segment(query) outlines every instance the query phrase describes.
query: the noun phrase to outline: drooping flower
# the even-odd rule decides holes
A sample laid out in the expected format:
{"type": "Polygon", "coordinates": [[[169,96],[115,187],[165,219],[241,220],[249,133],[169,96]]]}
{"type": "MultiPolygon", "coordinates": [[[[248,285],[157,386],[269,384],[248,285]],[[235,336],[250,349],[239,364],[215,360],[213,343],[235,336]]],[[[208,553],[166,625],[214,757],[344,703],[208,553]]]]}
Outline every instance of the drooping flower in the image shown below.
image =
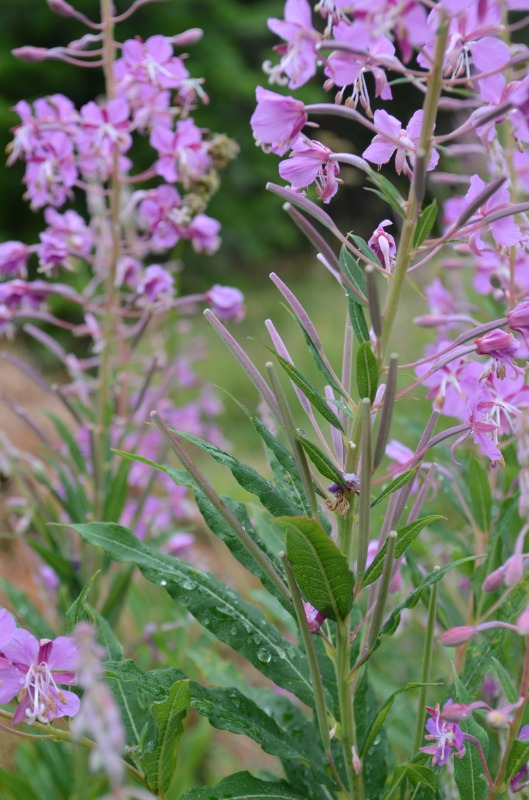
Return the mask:
{"type": "Polygon", "coordinates": [[[284,96],[258,86],[256,92],[257,106],[250,121],[254,137],[257,145],[262,147],[265,152],[273,152],[281,156],[290,148],[292,142],[296,139],[308,120],[303,102],[290,96],[284,96]]]}
{"type": "Polygon", "coordinates": [[[384,219],[376,228],[368,241],[368,245],[370,246],[384,266],[387,272],[391,273],[394,267],[396,250],[396,245],[394,237],[383,229],[393,224],[390,219],[384,219]]]}
{"type": "Polygon", "coordinates": [[[27,274],[27,263],[29,256],[29,249],[24,243],[17,241],[7,241],[0,244],[0,275],[4,277],[19,278],[25,278],[27,274]]]}
{"type": "MultiPolygon", "coordinates": [[[[375,136],[371,144],[363,153],[363,157],[379,166],[389,162],[395,152],[395,163],[397,174],[404,172],[410,179],[412,175],[412,169],[415,163],[416,151],[420,138],[423,114],[422,110],[415,111],[405,130],[399,120],[383,110],[376,110],[374,116],[374,123],[379,132],[375,136]]],[[[431,152],[427,168],[430,172],[438,163],[439,155],[435,149],[431,152]]]]}
{"type": "Polygon", "coordinates": [[[517,366],[512,362],[520,346],[520,344],[512,334],[499,329],[494,329],[474,341],[477,346],[477,353],[481,355],[490,355],[494,361],[495,371],[498,378],[503,379],[506,375],[506,367],[509,366],[513,368],[514,373],[523,372],[521,368],[517,366]]]}
{"type": "Polygon", "coordinates": [[[304,605],[304,609],[307,622],[309,629],[310,633],[318,633],[322,625],[326,618],[325,615],[320,612],[313,606],[308,601],[304,605]]]}
{"type": "Polygon", "coordinates": [[[289,158],[279,163],[279,173],[283,179],[289,181],[292,187],[297,190],[305,190],[314,182],[318,196],[327,204],[337,192],[339,180],[337,177],[340,170],[339,163],[328,158],[333,154],[331,150],[316,140],[312,140],[300,135],[292,145],[292,152],[289,158]]]}
{"type": "MultiPolygon", "coordinates": [[[[439,704],[437,704],[435,708],[427,707],[430,718],[426,723],[426,728],[428,732],[425,736],[426,740],[435,742],[436,743],[420,748],[421,752],[432,755],[432,765],[444,766],[454,749],[455,755],[460,758],[464,755],[465,749],[463,732],[457,723],[445,721],[442,716],[439,704]]],[[[443,712],[452,704],[452,700],[448,700],[443,708],[443,712]]]]}
{"type": "Polygon", "coordinates": [[[477,388],[469,398],[467,405],[467,419],[471,426],[471,432],[475,443],[480,449],[483,454],[489,458],[492,464],[502,460],[502,455],[497,446],[499,427],[492,419],[492,411],[497,404],[484,384],[479,384],[477,388]]]}
{"type": "Polygon", "coordinates": [[[2,670],[2,681],[0,685],[0,703],[7,703],[19,694],[19,702],[13,718],[14,725],[23,721],[30,724],[36,721],[46,723],[63,716],[73,717],[79,709],[80,701],[75,693],[59,688],[61,684],[70,686],[76,683],[75,669],[78,657],[78,651],[72,637],[59,637],[54,640],[38,640],[27,631],[18,628],[7,644],[3,646],[2,655],[10,664],[2,670]]]}
{"type": "Polygon", "coordinates": [[[151,309],[159,311],[168,308],[173,299],[174,289],[174,279],[170,273],[160,265],[154,264],[146,267],[142,280],[138,286],[137,291],[140,296],[142,304],[151,309]]]}

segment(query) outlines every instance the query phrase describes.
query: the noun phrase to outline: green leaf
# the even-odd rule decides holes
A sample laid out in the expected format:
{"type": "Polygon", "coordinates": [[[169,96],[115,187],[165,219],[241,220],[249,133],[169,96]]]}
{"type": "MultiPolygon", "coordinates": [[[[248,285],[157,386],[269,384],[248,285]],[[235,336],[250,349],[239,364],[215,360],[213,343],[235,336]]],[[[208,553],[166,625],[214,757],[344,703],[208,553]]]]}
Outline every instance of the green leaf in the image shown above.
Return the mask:
{"type": "Polygon", "coordinates": [[[367,306],[366,294],[367,296],[367,288],[365,275],[357,260],[351,254],[343,244],[340,251],[339,260],[340,266],[343,272],[364,298],[361,302],[357,295],[351,292],[350,297],[357,303],[362,303],[367,306]]]}
{"type": "Polygon", "coordinates": [[[437,777],[433,769],[424,765],[423,765],[410,762],[400,765],[396,768],[396,773],[402,770],[405,771],[407,780],[414,786],[421,785],[426,787],[433,792],[437,792],[437,777]]]}
{"type": "Polygon", "coordinates": [[[25,800],[38,800],[37,796],[33,791],[28,783],[22,778],[12,774],[0,767],[0,785],[5,793],[4,800],[21,800],[22,797],[25,800]]]}
{"type": "Polygon", "coordinates": [[[520,771],[529,760],[529,741],[516,739],[513,743],[513,746],[509,757],[506,776],[506,780],[508,781],[520,771]]]}
{"type": "Polygon", "coordinates": [[[359,251],[365,256],[367,260],[375,263],[382,266],[380,261],[378,257],[372,249],[362,237],[353,234],[349,234],[359,251]]]}
{"type": "Polygon", "coordinates": [[[98,631],[98,640],[105,648],[108,658],[115,660],[119,660],[123,658],[123,648],[113,631],[106,618],[93,607],[88,605],[87,608],[88,613],[94,621],[98,631]]]}
{"type": "Polygon", "coordinates": [[[313,706],[312,689],[305,655],[286,640],[275,626],[268,622],[259,610],[245,601],[232,589],[220,582],[213,576],[193,567],[181,559],[153,550],[137,539],[131,531],[118,525],[110,523],[87,523],[68,527],[77,531],[83,539],[92,545],[102,547],[114,561],[135,563],[146,579],[164,588],[174,600],[186,609],[220,640],[232,647],[271,680],[292,692],[308,705],[313,706]]]}
{"type": "Polygon", "coordinates": [[[492,496],[488,478],[488,474],[476,458],[471,457],[467,475],[472,511],[475,520],[480,530],[486,533],[490,528],[491,523],[492,505],[492,496]]]}
{"type": "Polygon", "coordinates": [[[347,286],[344,286],[348,300],[348,311],[353,331],[360,343],[369,342],[370,338],[369,333],[369,329],[366,322],[363,308],[356,300],[354,295],[349,292],[347,286]]]}
{"type": "MultiPolygon", "coordinates": [[[[395,551],[395,558],[401,557],[410,545],[423,529],[425,527],[433,522],[444,518],[440,515],[431,515],[417,519],[415,522],[397,530],[397,539],[395,551]]],[[[363,586],[369,585],[379,578],[382,574],[385,556],[387,549],[387,540],[381,549],[377,554],[367,571],[362,582],[363,586]]]]}
{"type": "MultiPolygon", "coordinates": [[[[466,742],[465,755],[461,758],[454,758],[454,778],[459,791],[461,800],[484,800],[488,795],[489,789],[483,766],[476,746],[471,742],[466,742]]],[[[461,722],[460,726],[463,731],[477,738],[482,746],[485,758],[487,757],[489,739],[487,733],[474,719],[470,718],[461,722]]],[[[462,703],[470,703],[470,696],[455,673],[456,701],[462,703]]]]}
{"type": "Polygon", "coordinates": [[[373,403],[377,392],[379,376],[376,359],[372,351],[370,341],[365,341],[358,347],[356,362],[356,378],[360,399],[367,398],[373,403]]]}
{"type": "Polygon", "coordinates": [[[325,453],[304,436],[297,434],[295,435],[312,462],[323,475],[330,480],[337,483],[342,484],[344,480],[343,475],[335,466],[325,453]]]}
{"type": "Polygon", "coordinates": [[[286,531],[286,552],[296,579],[307,600],[319,611],[329,618],[334,620],[345,619],[352,607],[353,599],[354,577],[348,566],[346,559],[334,543],[325,533],[319,522],[315,519],[282,517],[274,521],[286,531]]]}
{"type": "Polygon", "coordinates": [[[396,477],[371,503],[371,507],[375,506],[387,497],[401,488],[414,478],[419,468],[418,467],[414,467],[409,470],[396,477]]]}
{"type": "Polygon", "coordinates": [[[385,784],[387,775],[387,740],[384,728],[379,732],[379,736],[374,739],[369,748],[365,746],[366,740],[378,713],[378,705],[376,696],[371,686],[368,675],[369,670],[365,669],[357,685],[354,697],[354,715],[359,752],[364,754],[362,761],[362,772],[364,780],[366,796],[373,799],[381,797],[383,788],[385,784]]]}
{"type": "Polygon", "coordinates": [[[259,497],[262,503],[274,516],[298,514],[302,509],[297,509],[266,479],[250,466],[245,464],[218,447],[198,437],[178,431],[174,431],[181,437],[191,442],[207,453],[218,463],[229,468],[239,485],[247,491],[259,497]]]}
{"type": "Polygon", "coordinates": [[[89,580],[79,595],[67,611],[65,617],[65,626],[66,634],[71,634],[76,625],[83,620],[93,621],[91,615],[87,608],[86,601],[89,592],[95,579],[99,575],[100,571],[99,569],[89,580]]]}
{"type": "Polygon", "coordinates": [[[495,658],[491,656],[491,661],[497,674],[506,697],[509,702],[513,704],[516,703],[519,697],[519,693],[514,685],[503,664],[495,658]]]}
{"type": "Polygon", "coordinates": [[[190,704],[190,698],[189,681],[177,681],[172,687],[166,700],[152,704],[151,710],[156,728],[156,745],[152,752],[145,753],[141,760],[149,788],[152,792],[164,794],[169,790],[176,768],[177,757],[180,739],[183,732],[183,721],[190,704]]]}
{"type": "Polygon", "coordinates": [[[130,464],[127,460],[122,460],[109,479],[109,482],[105,494],[103,512],[103,519],[110,521],[116,521],[120,519],[127,498],[128,488],[128,480],[130,468],[130,464]]]}
{"type": "Polygon", "coordinates": [[[229,776],[213,787],[204,787],[192,789],[183,796],[180,800],[307,800],[306,796],[298,794],[286,781],[263,781],[254,777],[249,772],[239,772],[229,776]]]}
{"type": "Polygon", "coordinates": [[[413,247],[418,248],[429,235],[436,221],[438,213],[438,206],[437,201],[435,198],[431,204],[424,208],[420,215],[413,237],[413,247]]]}
{"type": "Polygon", "coordinates": [[[384,703],[374,718],[369,727],[362,747],[361,758],[367,753],[373,744],[387,717],[395,701],[399,695],[414,689],[420,688],[424,686],[431,686],[437,684],[427,683],[407,683],[392,694],[388,698],[384,703]]]}
{"type": "MultiPolygon", "coordinates": [[[[307,760],[300,750],[292,745],[291,738],[286,735],[273,718],[255,702],[235,688],[206,688],[194,681],[188,681],[190,706],[209,720],[210,724],[216,728],[247,736],[259,744],[265,752],[282,758],[307,760]]],[[[179,670],[174,668],[144,672],[131,660],[117,662],[106,662],[105,673],[108,679],[131,683],[157,700],[164,700],[167,696],[172,681],[186,680],[186,676],[179,670]]],[[[290,713],[294,713],[292,704],[288,701],[290,713]]]]}
{"type": "Polygon", "coordinates": [[[82,453],[71,431],[57,415],[50,411],[44,412],[53,423],[59,435],[66,446],[73,464],[76,466],[78,471],[83,475],[88,475],[87,464],[87,459],[82,453]]]}
{"type": "Polygon", "coordinates": [[[290,362],[274,351],[274,353],[280,364],[289,377],[301,390],[310,402],[329,423],[334,427],[343,432],[343,428],[338,418],[329,407],[326,401],[318,393],[314,387],[302,373],[294,366],[290,362]]]}
{"type": "Polygon", "coordinates": [[[392,206],[399,216],[404,217],[405,201],[395,186],[381,173],[373,169],[369,175],[368,180],[375,184],[376,189],[367,188],[367,190],[375,193],[392,206]]]}
{"type": "MultiPolygon", "coordinates": [[[[170,468],[134,454],[118,451],[124,458],[146,464],[167,475],[179,486],[188,486],[193,491],[198,508],[211,532],[225,542],[236,559],[254,575],[258,577],[269,592],[275,596],[290,613],[294,615],[292,605],[278,591],[249,552],[224,518],[208,499],[194,480],[187,471],[170,468]]],[[[271,549],[257,533],[250,519],[244,504],[227,497],[220,498],[243,526],[248,534],[274,565],[280,574],[283,567],[271,549]]],[[[277,506],[273,505],[274,510],[278,510],[277,506]]]]}

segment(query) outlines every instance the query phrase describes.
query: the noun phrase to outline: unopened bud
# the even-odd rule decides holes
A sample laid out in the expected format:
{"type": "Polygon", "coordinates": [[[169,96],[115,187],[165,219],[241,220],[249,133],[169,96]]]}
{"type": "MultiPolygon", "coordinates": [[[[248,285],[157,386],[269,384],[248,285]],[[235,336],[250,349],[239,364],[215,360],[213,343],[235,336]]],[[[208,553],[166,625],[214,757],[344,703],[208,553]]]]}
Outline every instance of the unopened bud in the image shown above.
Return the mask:
{"type": "Polygon", "coordinates": [[[517,585],[523,577],[523,560],[521,555],[515,554],[509,558],[505,565],[504,581],[507,587],[512,587],[517,585]]]}
{"type": "Polygon", "coordinates": [[[191,45],[199,41],[203,36],[203,30],[199,28],[192,28],[169,38],[169,41],[174,45],[180,47],[191,45]]]}
{"type": "Polygon", "coordinates": [[[500,588],[504,581],[505,571],[505,567],[503,564],[502,566],[488,575],[483,583],[482,587],[484,591],[489,592],[494,591],[500,588]]]}
{"type": "Polygon", "coordinates": [[[352,746],[352,760],[353,768],[357,776],[360,772],[361,768],[361,761],[356,750],[356,746],[352,746]]]}
{"type": "Polygon", "coordinates": [[[446,705],[441,714],[443,719],[450,722],[459,722],[470,718],[476,709],[485,707],[488,708],[487,704],[482,701],[477,701],[469,704],[461,703],[451,703],[450,705],[446,705]]]}
{"type": "Polygon", "coordinates": [[[313,606],[308,601],[304,605],[304,609],[307,622],[310,632],[314,634],[319,632],[322,624],[325,621],[326,617],[313,606]]]}
{"type": "Polygon", "coordinates": [[[63,0],[47,0],[50,10],[54,13],[61,16],[66,17],[76,16],[75,9],[68,3],[63,0]]]}
{"type": "Polygon", "coordinates": [[[516,626],[517,630],[520,635],[529,635],[529,603],[525,608],[521,615],[517,618],[516,626]]]}
{"type": "Polygon", "coordinates": [[[32,62],[45,60],[48,55],[48,51],[46,48],[30,46],[24,46],[19,48],[16,48],[11,51],[13,55],[23,61],[32,62]]]}
{"type": "Polygon", "coordinates": [[[460,627],[455,627],[446,631],[439,636],[438,641],[441,645],[451,647],[456,647],[461,645],[472,639],[476,632],[476,628],[472,626],[458,626],[460,627]]]}

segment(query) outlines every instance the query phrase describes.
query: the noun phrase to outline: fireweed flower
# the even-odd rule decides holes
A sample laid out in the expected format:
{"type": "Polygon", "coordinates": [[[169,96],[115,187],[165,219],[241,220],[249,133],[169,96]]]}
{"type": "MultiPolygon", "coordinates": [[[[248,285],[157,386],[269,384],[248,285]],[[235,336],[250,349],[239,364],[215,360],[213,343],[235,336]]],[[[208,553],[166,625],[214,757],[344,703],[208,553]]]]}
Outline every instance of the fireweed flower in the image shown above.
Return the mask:
{"type": "Polygon", "coordinates": [[[17,241],[7,241],[0,244],[0,274],[2,277],[21,278],[25,278],[27,274],[27,263],[30,253],[29,248],[21,242],[17,241]]]}
{"type": "MultiPolygon", "coordinates": [[[[89,102],[80,109],[81,125],[77,140],[79,155],[78,163],[83,174],[89,177],[98,175],[103,179],[107,178],[112,172],[114,168],[114,157],[116,153],[121,156],[129,150],[132,144],[132,137],[130,131],[130,109],[125,99],[119,97],[108,101],[107,106],[100,106],[93,102],[89,102]]],[[[130,170],[131,163],[129,159],[120,158],[119,165],[121,173],[130,170]]]]}
{"type": "MultiPolygon", "coordinates": [[[[0,609],[0,653],[5,646],[8,645],[12,637],[16,630],[16,624],[14,619],[11,614],[4,609],[0,609]]],[[[0,654],[0,670],[5,665],[9,662],[4,661],[0,654]]]]}
{"type": "Polygon", "coordinates": [[[525,371],[513,363],[514,356],[521,345],[512,334],[499,329],[494,329],[483,336],[475,340],[478,354],[491,356],[494,362],[494,370],[498,378],[505,379],[507,366],[512,367],[514,374],[525,371]]]}
{"type": "MultiPolygon", "coordinates": [[[[469,361],[464,356],[451,361],[424,379],[424,385],[428,387],[429,391],[427,396],[434,400],[434,406],[446,415],[455,417],[466,421],[466,406],[468,398],[474,392],[482,373],[482,365],[475,361],[469,361]]],[[[429,345],[426,349],[426,355],[432,355],[436,352],[440,352],[450,345],[450,340],[441,340],[436,344],[429,345]]],[[[416,367],[415,372],[421,378],[429,373],[429,364],[423,364],[416,367]]]]}
{"type": "Polygon", "coordinates": [[[303,127],[307,124],[308,118],[303,102],[292,97],[281,95],[258,86],[256,92],[257,106],[250,121],[254,137],[257,145],[262,147],[265,152],[273,152],[281,156],[291,147],[291,143],[297,138],[303,127]]]}
{"type": "Polygon", "coordinates": [[[274,18],[268,19],[268,26],[271,31],[284,40],[285,44],[279,45],[274,48],[281,56],[280,62],[274,66],[269,62],[265,62],[263,69],[269,74],[271,83],[288,83],[289,88],[296,89],[302,86],[315,74],[318,57],[316,46],[321,36],[312,26],[312,10],[308,0],[287,0],[284,12],[284,20],[274,18]]]}
{"type": "MultiPolygon", "coordinates": [[[[467,405],[467,420],[470,424],[474,442],[480,449],[483,455],[488,457],[492,465],[502,460],[501,452],[497,446],[499,427],[492,419],[492,411],[496,404],[489,391],[482,383],[478,388],[469,398],[467,405]]],[[[461,440],[457,440],[451,449],[453,450],[461,440]]]]}
{"type": "Polygon", "coordinates": [[[72,196],[72,189],[78,177],[78,173],[72,141],[61,131],[48,133],[46,141],[38,142],[31,153],[27,158],[27,165],[23,180],[27,188],[26,195],[34,210],[48,205],[60,207],[72,196]]]}
{"type": "Polygon", "coordinates": [[[240,322],[244,317],[245,312],[244,303],[244,296],[241,291],[233,287],[223,286],[217,284],[205,293],[204,297],[205,301],[219,318],[226,321],[233,321],[240,322]]]}
{"type": "Polygon", "coordinates": [[[79,710],[80,700],[73,692],[59,688],[60,684],[72,685],[76,683],[75,670],[78,658],[78,649],[71,637],[59,637],[54,640],[38,640],[27,631],[18,628],[7,644],[3,646],[2,657],[10,663],[2,669],[2,681],[0,685],[0,703],[7,703],[19,694],[19,702],[13,718],[13,724],[23,722],[30,724],[36,721],[46,723],[63,716],[73,717],[79,710]]]}
{"type": "Polygon", "coordinates": [[[391,273],[394,267],[396,251],[396,245],[394,237],[383,229],[393,224],[389,219],[384,219],[376,228],[368,241],[368,244],[377,256],[382,264],[384,265],[387,272],[391,273]]]}
{"type": "Polygon", "coordinates": [[[192,119],[188,118],[177,122],[175,131],[163,126],[158,126],[153,129],[150,138],[151,145],[158,153],[158,159],[154,165],[156,173],[162,177],[169,183],[180,182],[186,188],[192,183],[202,178],[212,165],[208,150],[208,144],[203,138],[203,131],[197,127],[192,119]]]}
{"type": "Polygon", "coordinates": [[[154,86],[160,89],[179,89],[184,81],[189,77],[189,73],[180,57],[174,56],[173,47],[168,38],[162,35],[150,36],[144,43],[140,37],[124,41],[122,47],[122,57],[114,62],[114,72],[118,87],[122,91],[127,89],[133,81],[154,86]]]}
{"type": "MultiPolygon", "coordinates": [[[[435,742],[436,743],[420,748],[420,751],[432,756],[432,766],[444,766],[454,749],[456,757],[461,758],[465,754],[464,735],[458,723],[445,721],[442,716],[439,704],[437,704],[435,708],[427,707],[430,718],[426,723],[426,729],[428,732],[425,736],[426,740],[435,742]]],[[[452,700],[448,700],[443,708],[443,712],[452,704],[452,700]]]]}
{"type": "Polygon", "coordinates": [[[37,249],[40,267],[40,271],[50,276],[61,266],[71,270],[75,267],[72,259],[85,257],[91,252],[93,245],[93,234],[81,216],[73,210],[67,210],[63,215],[50,207],[45,210],[44,217],[49,226],[39,235],[41,242],[37,249]]]}
{"type": "Polygon", "coordinates": [[[173,299],[174,291],[174,278],[160,265],[154,264],[146,267],[142,280],[139,285],[137,290],[141,304],[153,310],[160,311],[169,307],[173,299]]]}
{"type": "Polygon", "coordinates": [[[304,605],[305,614],[308,626],[311,633],[318,633],[326,617],[307,601],[304,605]]]}
{"type": "Polygon", "coordinates": [[[529,346],[529,299],[525,299],[507,313],[508,324],[511,329],[522,334],[523,335],[527,345],[529,346]]]}
{"type": "Polygon", "coordinates": [[[355,108],[359,102],[371,117],[370,99],[365,77],[371,71],[375,80],[375,96],[385,100],[392,100],[392,94],[384,69],[373,65],[379,55],[385,60],[390,60],[395,54],[395,47],[389,39],[382,35],[373,35],[371,26],[362,20],[356,20],[351,24],[340,21],[333,29],[333,39],[338,43],[366,50],[368,55],[347,52],[342,50],[333,51],[328,58],[324,72],[328,77],[324,88],[329,89],[334,85],[341,88],[337,98],[338,103],[342,101],[345,89],[349,86],[353,87],[351,97],[345,102],[355,108]]]}
{"type": "Polygon", "coordinates": [[[316,140],[310,140],[300,135],[292,145],[292,152],[289,158],[279,163],[279,173],[283,179],[289,181],[293,189],[300,191],[307,189],[311,184],[315,183],[317,194],[327,204],[337,192],[339,180],[337,177],[340,170],[338,162],[328,160],[332,154],[331,150],[316,140]]]}
{"type": "MultiPolygon", "coordinates": [[[[374,123],[379,132],[375,136],[371,144],[363,153],[363,157],[379,166],[388,163],[395,152],[395,166],[398,174],[404,173],[409,179],[412,175],[412,169],[414,165],[416,149],[419,141],[422,123],[423,110],[415,111],[407,126],[404,130],[400,121],[383,110],[376,110],[374,116],[374,123]]],[[[428,172],[433,170],[438,163],[439,157],[437,151],[432,150],[427,168],[428,172]]]]}

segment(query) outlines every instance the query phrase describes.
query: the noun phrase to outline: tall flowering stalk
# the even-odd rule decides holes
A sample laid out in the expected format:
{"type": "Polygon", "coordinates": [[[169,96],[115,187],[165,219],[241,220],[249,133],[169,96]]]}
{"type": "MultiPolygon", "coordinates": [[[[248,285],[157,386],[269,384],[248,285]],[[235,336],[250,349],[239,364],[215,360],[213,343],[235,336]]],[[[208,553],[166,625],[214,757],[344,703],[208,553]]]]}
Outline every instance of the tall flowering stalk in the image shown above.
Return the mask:
{"type": "MultiPolygon", "coordinates": [[[[5,396],[4,401],[36,432],[46,447],[42,460],[17,451],[5,441],[6,468],[13,473],[21,498],[10,501],[16,530],[44,534],[45,523],[104,518],[137,525],[138,536],[171,536],[186,523],[188,508],[184,487],[174,488],[169,480],[162,491],[151,492],[151,474],[139,466],[128,469],[112,452],[112,448],[131,447],[152,457],[164,450],[158,435],[145,424],[151,405],[162,402],[177,426],[221,441],[214,422],[220,404],[195,373],[194,364],[204,356],[202,343],[185,335],[186,319],[204,305],[212,306],[226,321],[244,316],[243,296],[236,288],[215,286],[203,294],[179,296],[176,278],[182,266],[175,256],[187,241],[198,253],[213,254],[220,245],[220,223],[205,213],[209,199],[219,186],[219,172],[236,154],[237,146],[225,136],[197,127],[192,110],[208,101],[202,81],[191,76],[182,50],[201,38],[201,30],[193,29],[174,36],[161,35],[116,41],[117,28],[137,7],[118,15],[112,0],[100,0],[100,21],[92,21],[65,2],[51,3],[51,10],[86,26],[89,32],[62,48],[19,47],[14,53],[27,61],[57,60],[83,68],[101,68],[106,93],[78,109],[62,94],[17,103],[14,109],[20,120],[14,128],[7,163],[24,162],[26,197],[35,211],[43,211],[45,226],[36,244],[11,241],[0,244],[0,312],[2,333],[11,338],[17,327],[49,350],[67,379],[52,387],[14,356],[6,356],[54,396],[55,440],[5,396]],[[134,168],[134,149],[139,139],[148,139],[154,161],[148,168],[134,168]],[[181,339],[179,354],[163,341],[163,326],[169,323],[181,339]]],[[[51,548],[43,542],[35,542],[47,571],[62,563],[73,596],[89,575],[89,566],[71,544],[54,534],[51,548]]]]}
{"type": "MultiPolygon", "coordinates": [[[[229,689],[223,667],[212,668],[203,687],[178,669],[167,652],[148,670],[127,659],[109,628],[107,604],[92,609],[81,592],[67,618],[90,617],[107,643],[106,679],[126,712],[124,757],[130,773],[158,797],[169,796],[185,711],[191,706],[216,726],[249,736],[281,761],[285,779],[263,780],[244,771],[227,777],[215,787],[191,789],[183,798],[280,797],[296,800],[459,797],[463,800],[489,800],[516,795],[528,785],[527,704],[529,697],[529,591],[527,578],[529,389],[526,378],[529,323],[527,162],[529,82],[525,72],[529,50],[515,39],[528,20],[516,16],[525,2],[376,2],[287,0],[283,18],[268,21],[279,40],[276,59],[264,65],[271,82],[297,90],[322,71],[325,91],[335,90],[334,102],[307,105],[295,97],[260,87],[251,123],[257,144],[280,159],[277,172],[288,185],[268,185],[316,250],[318,260],[343,290],[347,314],[340,365],[334,364],[311,317],[298,298],[274,272],[270,277],[299,327],[318,372],[319,383],[302,373],[276,322],[266,320],[273,358],[262,373],[223,323],[240,312],[234,291],[211,289],[214,307],[204,313],[261,396],[261,414],[241,406],[266,448],[270,470],[264,476],[209,439],[183,429],[153,395],[151,419],[167,453],[180,459],[181,471],[128,451],[124,461],[191,489],[207,526],[269,593],[262,604],[137,536],[139,515],[127,527],[107,522],[69,521],[69,528],[116,563],[130,563],[223,643],[236,650],[264,676],[256,687],[237,671],[229,689]],[[352,169],[388,204],[388,210],[365,239],[356,229],[343,233],[327,210],[352,169]],[[363,152],[337,152],[317,137],[319,119],[335,116],[365,130],[373,137],[363,152]],[[222,498],[192,458],[188,445],[202,449],[260,503],[222,498]],[[401,298],[408,277],[419,287],[426,304],[417,320],[409,321],[401,298]],[[404,365],[393,350],[397,331],[420,343],[413,361],[404,365]],[[391,103],[404,83],[418,104],[406,120],[391,103]],[[424,430],[419,429],[412,403],[422,391],[432,406],[424,430]],[[393,429],[404,421],[406,444],[394,438],[393,429]],[[394,171],[409,184],[403,195],[393,180],[394,171]]],[[[150,133],[159,157],[153,170],[168,180],[188,180],[211,156],[197,145],[197,132],[184,119],[150,133]],[[177,139],[186,150],[184,177],[170,150],[177,139]]],[[[13,620],[5,613],[0,619],[0,669],[39,675],[48,703],[30,697],[28,721],[51,720],[49,695],[54,670],[43,654],[15,664],[13,620]]],[[[128,153],[122,110],[109,101],[100,147],[112,126],[115,164],[128,153]]],[[[150,40],[148,70],[136,45],[125,50],[114,76],[156,74],[150,40]]],[[[175,201],[168,187],[129,200],[147,221],[175,201]]],[[[139,283],[146,298],[166,293],[162,267],[154,264],[139,283]]],[[[53,197],[64,197],[76,179],[67,170],[53,197]]],[[[172,80],[172,55],[165,49],[163,79],[172,80]]],[[[19,263],[21,247],[16,245],[10,263],[19,263]]]]}

